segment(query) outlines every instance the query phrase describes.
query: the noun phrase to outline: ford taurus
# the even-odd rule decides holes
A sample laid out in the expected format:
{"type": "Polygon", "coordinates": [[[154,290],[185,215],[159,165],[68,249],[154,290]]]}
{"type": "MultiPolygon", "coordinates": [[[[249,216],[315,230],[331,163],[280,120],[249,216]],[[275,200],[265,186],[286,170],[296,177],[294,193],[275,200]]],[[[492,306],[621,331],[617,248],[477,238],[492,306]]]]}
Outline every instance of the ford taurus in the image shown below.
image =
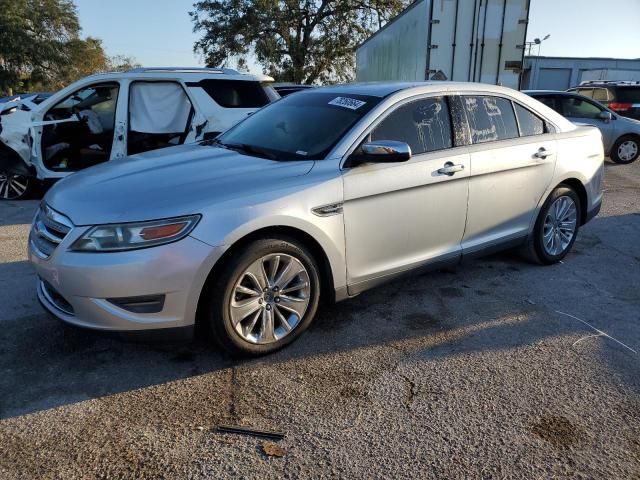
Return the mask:
{"type": "Polygon", "coordinates": [[[553,264],[567,256],[581,227],[598,213],[602,199],[603,143],[597,128],[575,125],[538,101],[510,89],[479,84],[431,82],[350,85],[313,89],[286,97],[260,110],[214,140],[159,150],[109,162],[69,176],[49,191],[35,217],[30,236],[30,259],[38,273],[37,294],[42,306],[62,320],[80,326],[106,330],[139,330],[207,326],[218,343],[236,353],[261,354],[277,350],[297,338],[314,321],[321,299],[341,301],[407,272],[438,267],[491,251],[517,247],[538,264],[553,264]]]}

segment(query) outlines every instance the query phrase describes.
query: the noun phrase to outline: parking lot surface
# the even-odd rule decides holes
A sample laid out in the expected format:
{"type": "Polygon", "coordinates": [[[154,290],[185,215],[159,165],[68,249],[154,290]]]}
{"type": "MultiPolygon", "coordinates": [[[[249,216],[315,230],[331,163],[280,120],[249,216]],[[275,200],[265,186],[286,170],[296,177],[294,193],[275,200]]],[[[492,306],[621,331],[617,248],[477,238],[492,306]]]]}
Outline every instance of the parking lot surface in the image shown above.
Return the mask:
{"type": "Polygon", "coordinates": [[[394,282],[323,310],[309,332],[280,353],[255,360],[237,361],[200,342],[131,342],[69,327],[44,314],[34,296],[35,277],[26,259],[27,233],[38,200],[0,204],[0,479],[186,478],[620,478],[640,478],[640,164],[622,166],[607,164],[605,201],[600,215],[580,231],[574,250],[561,264],[548,267],[533,266],[508,253],[477,260],[455,268],[394,282]],[[275,452],[259,438],[217,433],[219,423],[285,432],[275,452]]]}

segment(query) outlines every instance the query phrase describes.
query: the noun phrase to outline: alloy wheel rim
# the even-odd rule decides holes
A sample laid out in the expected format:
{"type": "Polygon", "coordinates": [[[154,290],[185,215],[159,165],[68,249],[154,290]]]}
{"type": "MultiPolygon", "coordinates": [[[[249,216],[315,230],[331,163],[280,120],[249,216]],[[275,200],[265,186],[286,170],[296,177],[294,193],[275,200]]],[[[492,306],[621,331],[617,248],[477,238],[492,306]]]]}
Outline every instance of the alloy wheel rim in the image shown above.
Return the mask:
{"type": "Polygon", "coordinates": [[[633,159],[637,155],[638,151],[638,145],[635,141],[627,140],[621,144],[618,148],[618,157],[624,161],[629,161],[633,159]]]}
{"type": "Polygon", "coordinates": [[[230,318],[237,334],[246,341],[255,344],[268,344],[276,342],[288,335],[299,325],[310,303],[311,286],[307,270],[297,258],[287,254],[277,253],[264,256],[254,262],[242,273],[234,286],[229,305],[230,318]]]}
{"type": "Polygon", "coordinates": [[[577,225],[577,210],[576,205],[572,198],[566,196],[562,196],[554,201],[549,209],[545,218],[543,229],[543,244],[546,252],[553,256],[563,253],[569,246],[574,236],[577,225]]]}
{"type": "Polygon", "coordinates": [[[0,172],[0,198],[7,200],[15,199],[21,197],[26,192],[28,185],[28,178],[24,175],[15,174],[6,172],[0,172]]]}

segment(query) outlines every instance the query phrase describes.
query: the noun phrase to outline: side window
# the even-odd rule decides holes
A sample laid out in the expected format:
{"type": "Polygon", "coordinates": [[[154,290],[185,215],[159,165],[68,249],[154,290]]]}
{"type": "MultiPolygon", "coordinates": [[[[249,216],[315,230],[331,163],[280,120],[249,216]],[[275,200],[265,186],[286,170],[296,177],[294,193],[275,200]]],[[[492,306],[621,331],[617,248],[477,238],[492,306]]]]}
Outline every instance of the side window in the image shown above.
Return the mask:
{"type": "Polygon", "coordinates": [[[222,80],[203,80],[197,83],[189,83],[188,87],[200,87],[219,105],[225,108],[259,108],[269,103],[273,100],[268,93],[266,88],[260,82],[254,81],[222,80]]]}
{"type": "Polygon", "coordinates": [[[576,93],[589,98],[593,98],[594,93],[593,92],[593,88],[578,88],[580,89],[576,89],[576,93]]]}
{"type": "Polygon", "coordinates": [[[472,136],[472,140],[474,144],[506,139],[515,138],[519,136],[516,120],[511,101],[500,97],[482,96],[464,96],[463,100],[472,136]]]}
{"type": "Polygon", "coordinates": [[[599,115],[602,110],[594,104],[586,100],[584,100],[578,97],[564,97],[561,99],[563,114],[568,117],[581,118],[590,118],[592,119],[599,118],[599,115]]]}
{"type": "Polygon", "coordinates": [[[409,103],[398,108],[382,121],[371,134],[371,140],[393,140],[405,142],[410,145],[413,155],[452,147],[451,123],[448,106],[444,97],[432,97],[409,103]]]}
{"type": "Polygon", "coordinates": [[[545,124],[543,120],[524,107],[516,103],[514,103],[515,110],[518,121],[521,136],[527,136],[540,135],[545,133],[545,124]]]}
{"type": "Polygon", "coordinates": [[[75,113],[80,113],[80,115],[90,117],[90,121],[94,121],[96,129],[105,130],[113,130],[115,115],[116,104],[119,88],[118,84],[111,84],[109,83],[89,86],[75,92],[54,106],[47,112],[46,116],[48,120],[56,120],[69,118],[75,113]],[[99,124],[95,123],[98,118],[99,124]]]}
{"type": "Polygon", "coordinates": [[[136,81],[131,84],[129,92],[129,118],[127,151],[129,155],[183,143],[186,137],[188,128],[192,113],[192,105],[184,89],[179,83],[171,81],[152,82],[148,81],[136,81]]]}
{"type": "Polygon", "coordinates": [[[595,88],[594,91],[593,95],[593,99],[599,102],[606,102],[609,100],[608,95],[608,90],[605,88],[595,88]]]}

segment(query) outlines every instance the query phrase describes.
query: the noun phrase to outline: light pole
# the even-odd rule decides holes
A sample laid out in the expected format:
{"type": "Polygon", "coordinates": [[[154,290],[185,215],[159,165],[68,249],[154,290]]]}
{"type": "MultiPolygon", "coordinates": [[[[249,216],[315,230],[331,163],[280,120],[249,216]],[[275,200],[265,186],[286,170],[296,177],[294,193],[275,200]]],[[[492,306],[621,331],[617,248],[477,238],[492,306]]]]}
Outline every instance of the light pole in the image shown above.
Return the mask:
{"type": "Polygon", "coordinates": [[[532,72],[532,81],[530,86],[529,84],[529,88],[537,88],[538,76],[539,76],[538,67],[539,60],[541,47],[542,42],[543,42],[550,38],[551,34],[548,34],[541,39],[539,38],[534,38],[533,42],[526,42],[529,52],[529,56],[531,56],[531,52],[534,45],[537,45],[538,47],[537,55],[536,56],[535,67],[532,72]]]}

